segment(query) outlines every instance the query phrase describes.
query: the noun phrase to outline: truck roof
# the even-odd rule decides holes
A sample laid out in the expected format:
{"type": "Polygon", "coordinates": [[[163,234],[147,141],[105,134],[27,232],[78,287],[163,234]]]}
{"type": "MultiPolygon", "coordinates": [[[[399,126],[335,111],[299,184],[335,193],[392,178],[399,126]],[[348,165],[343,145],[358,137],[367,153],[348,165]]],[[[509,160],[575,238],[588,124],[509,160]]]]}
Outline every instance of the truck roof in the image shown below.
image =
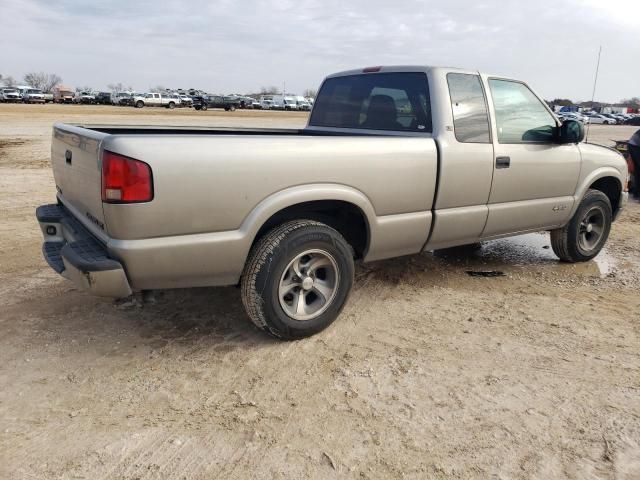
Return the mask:
{"type": "Polygon", "coordinates": [[[329,78],[367,73],[375,73],[384,72],[388,73],[395,72],[432,72],[438,70],[446,72],[452,72],[472,74],[480,74],[481,72],[474,70],[453,67],[431,66],[417,65],[392,65],[388,66],[378,66],[355,69],[339,72],[329,75],[325,78],[329,78]]]}

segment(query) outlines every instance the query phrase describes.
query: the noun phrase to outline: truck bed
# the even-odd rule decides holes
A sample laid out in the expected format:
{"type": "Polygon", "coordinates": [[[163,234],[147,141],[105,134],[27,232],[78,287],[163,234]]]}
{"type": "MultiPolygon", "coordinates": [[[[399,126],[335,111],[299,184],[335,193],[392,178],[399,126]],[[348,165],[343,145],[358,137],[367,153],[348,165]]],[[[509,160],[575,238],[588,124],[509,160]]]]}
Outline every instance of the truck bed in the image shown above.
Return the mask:
{"type": "Polygon", "coordinates": [[[383,240],[384,249],[373,242],[366,253],[369,260],[419,252],[426,241],[430,231],[438,168],[438,155],[434,140],[429,137],[360,134],[355,135],[297,129],[116,126],[86,126],[55,124],[52,147],[52,159],[58,202],[105,246],[111,256],[126,265],[131,284],[136,289],[178,286],[176,278],[192,285],[228,284],[239,276],[253,237],[270,216],[293,203],[330,199],[358,204],[370,220],[371,237],[383,240]],[[151,201],[129,204],[105,203],[102,199],[102,155],[106,151],[144,162],[150,167],[153,179],[153,197],[151,201]],[[179,265],[183,274],[175,272],[179,265]]]}

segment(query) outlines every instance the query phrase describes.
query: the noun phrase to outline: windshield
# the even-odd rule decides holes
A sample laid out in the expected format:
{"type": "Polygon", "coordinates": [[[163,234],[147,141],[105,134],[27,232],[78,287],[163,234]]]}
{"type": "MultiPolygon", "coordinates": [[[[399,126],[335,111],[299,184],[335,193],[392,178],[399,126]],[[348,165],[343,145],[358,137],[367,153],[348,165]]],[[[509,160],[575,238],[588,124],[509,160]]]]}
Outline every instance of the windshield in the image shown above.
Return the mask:
{"type": "Polygon", "coordinates": [[[17,90],[13,89],[4,89],[3,92],[6,93],[17,93],[17,90]]]}
{"type": "Polygon", "coordinates": [[[392,73],[363,74],[329,78],[324,82],[315,102],[313,113],[309,123],[310,126],[399,131],[432,132],[430,103],[427,78],[424,73],[410,72],[392,73]]]}
{"type": "Polygon", "coordinates": [[[42,91],[38,89],[29,89],[27,93],[30,94],[42,94],[42,91]]]}

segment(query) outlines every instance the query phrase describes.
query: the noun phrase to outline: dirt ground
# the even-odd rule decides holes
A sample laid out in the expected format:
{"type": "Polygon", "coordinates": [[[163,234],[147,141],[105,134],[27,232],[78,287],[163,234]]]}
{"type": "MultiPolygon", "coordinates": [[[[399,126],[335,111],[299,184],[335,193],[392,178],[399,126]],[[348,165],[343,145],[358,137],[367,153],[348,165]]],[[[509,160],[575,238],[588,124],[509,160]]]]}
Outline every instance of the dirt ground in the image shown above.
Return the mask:
{"type": "MultiPolygon", "coordinates": [[[[640,204],[632,203],[614,226],[608,247],[595,262],[578,265],[559,264],[551,252],[546,233],[487,243],[476,253],[437,252],[359,266],[355,290],[342,316],[326,331],[308,340],[286,343],[271,340],[253,327],[243,311],[238,288],[206,288],[159,292],[142,305],[116,305],[112,300],[90,297],[54,273],[41,258],[41,235],[33,213],[37,205],[54,201],[54,185],[49,165],[51,124],[56,121],[83,123],[303,126],[307,116],[299,113],[162,110],[108,107],[0,105],[0,479],[208,479],[351,478],[640,479],[640,204]],[[470,277],[467,270],[501,270],[506,276],[490,278],[470,277]]],[[[590,139],[603,143],[629,137],[634,128],[593,125],[590,139]]]]}

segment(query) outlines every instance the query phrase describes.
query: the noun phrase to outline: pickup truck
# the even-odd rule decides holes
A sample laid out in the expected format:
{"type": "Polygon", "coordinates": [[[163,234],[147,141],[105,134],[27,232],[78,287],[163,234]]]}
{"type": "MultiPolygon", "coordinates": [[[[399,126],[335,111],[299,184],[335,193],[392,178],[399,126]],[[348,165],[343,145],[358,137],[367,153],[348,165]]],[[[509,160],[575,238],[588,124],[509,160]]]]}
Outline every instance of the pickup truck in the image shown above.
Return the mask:
{"type": "Polygon", "coordinates": [[[210,108],[221,108],[227,111],[235,111],[236,109],[241,107],[241,100],[238,98],[228,96],[216,95],[205,95],[203,96],[193,96],[193,107],[197,110],[205,111],[210,108]]]}
{"type": "Polygon", "coordinates": [[[31,88],[24,91],[22,98],[24,103],[45,103],[45,98],[44,94],[42,90],[38,89],[31,88]]]}
{"type": "Polygon", "coordinates": [[[144,94],[134,96],[132,100],[133,105],[137,108],[142,108],[146,106],[164,107],[166,108],[173,109],[180,104],[180,99],[175,95],[170,95],[158,93],[146,93],[144,94]]]}
{"type": "Polygon", "coordinates": [[[305,337],[324,329],[338,317],[354,284],[354,260],[368,262],[543,230],[551,231],[552,249],[563,262],[585,262],[598,254],[607,240],[612,223],[627,202],[628,169],[623,157],[612,149],[583,142],[583,124],[571,120],[560,123],[541,98],[522,81],[452,68],[408,66],[367,68],[334,74],[323,81],[305,129],[232,129],[200,127],[86,126],[55,124],[53,128],[52,163],[58,202],[37,208],[36,215],[44,235],[43,255],[53,269],[94,295],[123,298],[136,291],[203,286],[239,285],[248,316],[258,327],[275,336],[287,339],[305,337]]]}

